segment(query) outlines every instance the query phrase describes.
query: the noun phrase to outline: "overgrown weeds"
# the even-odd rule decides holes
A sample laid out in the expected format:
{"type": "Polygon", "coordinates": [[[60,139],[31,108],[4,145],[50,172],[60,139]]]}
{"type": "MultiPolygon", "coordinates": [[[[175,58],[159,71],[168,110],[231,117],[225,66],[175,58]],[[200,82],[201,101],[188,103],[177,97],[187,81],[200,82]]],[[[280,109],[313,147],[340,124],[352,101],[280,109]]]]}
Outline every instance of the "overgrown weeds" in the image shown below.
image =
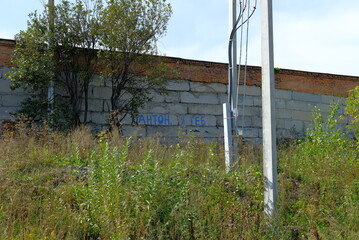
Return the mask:
{"type": "Polygon", "coordinates": [[[0,140],[0,239],[358,239],[359,229],[358,213],[359,199],[359,171],[357,145],[335,128],[335,108],[331,116],[325,121],[317,110],[314,114],[315,120],[306,140],[282,149],[278,153],[279,179],[279,201],[278,212],[269,229],[263,214],[263,178],[261,162],[261,150],[249,145],[241,145],[238,168],[229,174],[225,174],[223,147],[216,143],[207,144],[197,139],[186,138],[180,144],[164,145],[157,139],[123,138],[114,133],[102,133],[95,137],[84,127],[67,134],[63,134],[35,128],[31,131],[20,130],[17,134],[4,135],[0,140]]]}

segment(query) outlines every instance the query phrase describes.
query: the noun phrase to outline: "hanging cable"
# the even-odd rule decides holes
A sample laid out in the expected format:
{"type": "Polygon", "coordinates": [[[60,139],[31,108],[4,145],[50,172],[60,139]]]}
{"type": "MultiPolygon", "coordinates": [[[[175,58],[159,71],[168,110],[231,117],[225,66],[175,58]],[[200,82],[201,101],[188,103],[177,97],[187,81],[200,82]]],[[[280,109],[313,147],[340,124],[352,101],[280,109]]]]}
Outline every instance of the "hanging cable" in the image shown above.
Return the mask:
{"type": "MultiPolygon", "coordinates": [[[[240,4],[240,9],[238,18],[237,18],[235,23],[232,29],[230,34],[228,50],[229,66],[229,71],[230,83],[233,82],[233,77],[231,73],[234,66],[232,65],[233,63],[232,48],[233,50],[233,41],[234,35],[238,29],[237,26],[243,15],[242,7],[240,4]]],[[[228,101],[230,104],[232,97],[232,90],[229,85],[229,92],[228,101]]]]}
{"type": "MultiPolygon", "coordinates": [[[[233,109],[235,115],[234,118],[234,127],[237,128],[238,109],[238,103],[239,93],[238,95],[240,82],[241,74],[241,68],[243,48],[243,28],[241,28],[240,35],[240,44],[239,42],[240,47],[240,51],[238,64],[237,70],[236,82],[237,82],[236,86],[237,90],[237,93],[235,97],[233,109]]],[[[247,6],[248,0],[246,0],[243,9],[243,14],[241,15],[244,15],[245,10],[247,6]]],[[[244,19],[244,17],[242,17],[241,20],[241,25],[243,25],[244,19]]],[[[241,3],[240,3],[241,5],[243,4],[241,3]]]]}
{"type": "MultiPolygon", "coordinates": [[[[244,73],[243,80],[243,94],[242,111],[242,129],[244,129],[244,117],[245,109],[246,93],[246,89],[247,71],[248,56],[248,52],[249,34],[249,18],[247,22],[247,26],[246,30],[247,30],[246,34],[246,38],[245,55],[244,73]]],[[[249,7],[248,10],[248,14],[250,14],[249,11],[249,7]]]]}
{"type": "MultiPolygon", "coordinates": [[[[244,12],[244,11],[247,7],[246,5],[241,7],[238,18],[237,19],[231,31],[229,40],[228,53],[229,63],[229,67],[230,75],[229,73],[230,81],[232,83],[234,75],[233,77],[231,73],[233,67],[232,65],[232,61],[233,55],[232,57],[233,41],[234,35],[238,29],[244,25],[253,15],[256,9],[257,4],[257,0],[255,2],[255,4],[251,12],[245,21],[244,21],[239,25],[238,25],[243,16],[244,12]]],[[[229,92],[228,101],[231,102],[232,94],[231,88],[229,86],[229,92]]]]}

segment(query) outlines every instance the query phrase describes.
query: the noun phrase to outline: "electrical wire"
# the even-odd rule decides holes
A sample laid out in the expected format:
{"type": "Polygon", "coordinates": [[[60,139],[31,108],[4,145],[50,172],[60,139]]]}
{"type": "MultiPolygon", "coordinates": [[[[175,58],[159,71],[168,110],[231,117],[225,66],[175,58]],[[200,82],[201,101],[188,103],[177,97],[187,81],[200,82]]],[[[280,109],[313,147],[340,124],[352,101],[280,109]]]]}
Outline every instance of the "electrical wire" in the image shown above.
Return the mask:
{"type": "MultiPolygon", "coordinates": [[[[232,57],[233,41],[234,35],[240,27],[242,27],[253,15],[256,9],[257,4],[257,0],[256,0],[253,9],[250,14],[245,21],[244,21],[238,26],[237,26],[242,17],[243,17],[244,11],[246,8],[246,6],[242,7],[238,17],[232,29],[230,34],[228,50],[229,64],[229,70],[231,71],[233,67],[232,65],[232,61],[233,55],[232,57]]],[[[230,103],[232,96],[232,92],[230,86],[229,89],[229,93],[228,100],[230,103]]],[[[230,82],[234,81],[233,80],[233,76],[230,74],[229,73],[230,78],[230,82]]]]}
{"type": "MultiPolygon", "coordinates": [[[[245,67],[244,80],[244,93],[243,106],[242,111],[244,112],[245,89],[246,81],[247,70],[248,48],[248,42],[249,24],[249,20],[253,15],[257,7],[257,0],[256,0],[252,11],[250,11],[250,0],[245,0],[244,6],[240,0],[240,9],[239,14],[232,29],[230,34],[228,50],[229,66],[229,79],[230,77],[229,87],[228,101],[231,105],[232,94],[232,89],[230,83],[233,83],[233,78],[238,76],[237,94],[236,98],[234,102],[236,109],[238,102],[238,90],[240,78],[240,71],[242,52],[242,47],[243,27],[241,30],[241,44],[239,68],[237,76],[232,76],[232,71],[233,67],[238,67],[233,65],[233,59],[232,52],[234,43],[233,40],[235,34],[243,25],[247,23],[246,49],[245,67]],[[244,19],[245,11],[247,8],[247,16],[245,20],[244,19]],[[241,24],[237,25],[242,21],[241,24]]],[[[242,116],[242,129],[244,126],[244,119],[242,116]]],[[[231,106],[231,110],[234,111],[234,106],[231,106]]],[[[235,125],[237,120],[235,119],[235,125]]]]}
{"type": "MultiPolygon", "coordinates": [[[[245,61],[244,68],[243,85],[243,94],[242,111],[242,129],[244,129],[244,115],[245,109],[246,93],[246,89],[247,73],[248,53],[249,35],[249,19],[247,22],[246,42],[245,51],[245,61]]],[[[248,15],[249,13],[249,7],[248,9],[248,15]]]]}

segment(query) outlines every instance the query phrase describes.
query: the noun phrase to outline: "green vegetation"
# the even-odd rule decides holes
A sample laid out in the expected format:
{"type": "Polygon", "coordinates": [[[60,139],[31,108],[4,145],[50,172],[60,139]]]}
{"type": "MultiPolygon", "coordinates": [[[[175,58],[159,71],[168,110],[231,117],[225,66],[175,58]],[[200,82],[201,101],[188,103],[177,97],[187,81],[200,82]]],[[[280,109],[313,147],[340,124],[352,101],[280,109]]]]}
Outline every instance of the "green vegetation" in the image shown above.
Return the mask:
{"type": "Polygon", "coordinates": [[[351,128],[353,129],[355,133],[357,138],[359,138],[359,86],[358,86],[353,89],[349,91],[349,95],[347,99],[346,111],[349,116],[352,117],[352,121],[350,127],[351,128]]]}
{"type": "Polygon", "coordinates": [[[336,128],[335,114],[337,107],[333,105],[332,114],[325,121],[319,111],[314,112],[315,121],[307,133],[307,140],[280,148],[278,155],[279,189],[279,199],[278,214],[269,227],[263,214],[263,191],[261,157],[260,149],[242,144],[238,168],[229,174],[225,174],[222,145],[206,144],[195,138],[183,138],[178,145],[162,145],[159,139],[146,139],[122,138],[114,133],[103,132],[94,138],[87,128],[78,129],[66,135],[49,131],[44,128],[39,129],[35,126],[18,127],[17,131],[4,134],[0,141],[0,239],[359,239],[359,168],[357,142],[349,139],[336,128]]]}
{"type": "Polygon", "coordinates": [[[64,0],[54,6],[46,6],[41,14],[36,12],[29,15],[27,30],[22,31],[15,36],[16,44],[12,61],[15,66],[7,75],[12,82],[12,88],[24,87],[32,96],[24,101],[18,115],[24,115],[35,120],[46,119],[53,129],[72,128],[88,121],[90,83],[94,84],[96,74],[102,76],[104,84],[112,89],[107,97],[111,100],[109,104],[110,111],[109,122],[119,127],[122,119],[129,113],[133,120],[137,119],[138,111],[150,97],[151,90],[161,94],[165,93],[165,77],[172,73],[162,62],[161,57],[156,57],[157,51],[157,41],[165,35],[168,22],[172,13],[171,5],[164,0],[82,0],[70,1],[64,0]],[[53,101],[54,105],[48,102],[48,88],[51,81],[55,84],[56,90],[53,101]]]}

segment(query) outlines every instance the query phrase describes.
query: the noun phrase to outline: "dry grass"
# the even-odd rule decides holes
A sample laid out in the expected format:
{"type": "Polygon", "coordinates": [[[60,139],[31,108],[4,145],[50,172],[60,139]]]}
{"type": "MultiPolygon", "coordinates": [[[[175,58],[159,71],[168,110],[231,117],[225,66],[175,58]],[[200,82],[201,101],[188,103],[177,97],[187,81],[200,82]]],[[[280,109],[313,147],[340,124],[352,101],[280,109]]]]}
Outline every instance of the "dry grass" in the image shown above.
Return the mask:
{"type": "Polygon", "coordinates": [[[244,144],[240,146],[240,161],[236,170],[229,174],[224,172],[223,147],[215,143],[209,144],[191,137],[183,138],[179,144],[163,145],[158,138],[147,139],[123,138],[117,134],[104,132],[94,137],[86,127],[77,129],[67,134],[52,132],[45,128],[40,129],[35,126],[19,126],[16,132],[4,134],[0,140],[0,239],[357,239],[359,227],[357,215],[359,202],[358,155],[354,144],[348,142],[340,148],[329,143],[323,151],[310,142],[305,142],[282,149],[278,154],[280,201],[278,214],[270,229],[266,227],[266,221],[263,217],[261,150],[253,146],[244,144]]]}

